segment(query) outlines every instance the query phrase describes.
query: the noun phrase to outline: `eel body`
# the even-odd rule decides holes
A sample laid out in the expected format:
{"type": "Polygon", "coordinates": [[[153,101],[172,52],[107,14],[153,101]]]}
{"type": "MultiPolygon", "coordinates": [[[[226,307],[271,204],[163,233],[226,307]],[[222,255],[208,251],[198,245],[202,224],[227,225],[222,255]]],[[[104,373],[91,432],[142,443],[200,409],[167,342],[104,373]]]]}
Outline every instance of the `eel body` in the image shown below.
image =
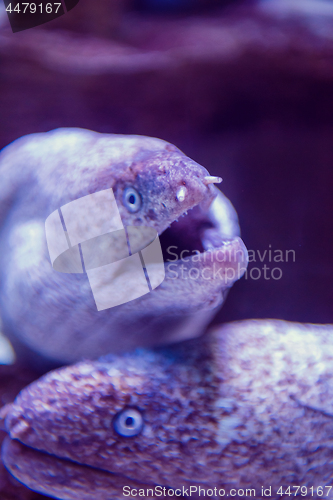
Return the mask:
{"type": "Polygon", "coordinates": [[[0,153],[1,184],[0,189],[0,310],[5,332],[12,341],[19,355],[21,351],[35,359],[41,358],[57,364],[75,362],[83,358],[93,359],[110,352],[121,352],[140,346],[146,347],[178,341],[202,333],[217,307],[221,305],[229,288],[244,272],[247,264],[247,253],[239,234],[237,216],[230,202],[214,185],[215,178],[209,175],[206,169],[187,157],[174,146],[162,140],[147,137],[103,134],[81,129],[60,129],[46,133],[35,134],[18,139],[0,153]],[[162,284],[150,293],[124,304],[101,311],[97,310],[86,274],[65,274],[54,270],[51,265],[45,238],[45,221],[50,214],[73,201],[112,188],[123,226],[150,226],[159,234],[165,256],[165,278],[162,284]],[[135,193],[135,205],[128,207],[127,192],[135,193]]]}
{"type": "Polygon", "coordinates": [[[173,489],[173,496],[199,496],[199,487],[209,491],[206,496],[240,498],[246,495],[258,498],[283,498],[288,486],[294,494],[297,486],[302,498],[332,498],[333,399],[332,370],[333,359],[332,326],[306,325],[270,320],[250,320],[223,326],[200,338],[189,340],[174,347],[144,350],[94,361],[86,361],[51,372],[21,391],[13,404],[4,407],[2,414],[8,434],[2,452],[5,465],[17,479],[32,489],[62,500],[106,500],[130,497],[160,497],[160,488],[173,489]]]}

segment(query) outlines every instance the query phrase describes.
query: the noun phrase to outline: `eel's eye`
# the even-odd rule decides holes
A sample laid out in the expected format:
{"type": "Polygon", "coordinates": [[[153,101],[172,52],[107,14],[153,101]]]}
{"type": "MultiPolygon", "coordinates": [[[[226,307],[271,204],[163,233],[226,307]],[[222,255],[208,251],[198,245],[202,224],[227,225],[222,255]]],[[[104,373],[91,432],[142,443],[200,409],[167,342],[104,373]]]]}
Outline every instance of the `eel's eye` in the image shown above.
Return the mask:
{"type": "Polygon", "coordinates": [[[142,200],[140,195],[137,190],[132,187],[129,187],[124,190],[123,199],[125,207],[127,208],[129,212],[135,213],[136,212],[140,209],[142,204],[142,200]]]}
{"type": "Polygon", "coordinates": [[[125,409],[117,415],[114,421],[114,429],[119,435],[129,437],[138,435],[142,429],[143,425],[143,419],[141,414],[138,410],[134,409],[125,409]]]}

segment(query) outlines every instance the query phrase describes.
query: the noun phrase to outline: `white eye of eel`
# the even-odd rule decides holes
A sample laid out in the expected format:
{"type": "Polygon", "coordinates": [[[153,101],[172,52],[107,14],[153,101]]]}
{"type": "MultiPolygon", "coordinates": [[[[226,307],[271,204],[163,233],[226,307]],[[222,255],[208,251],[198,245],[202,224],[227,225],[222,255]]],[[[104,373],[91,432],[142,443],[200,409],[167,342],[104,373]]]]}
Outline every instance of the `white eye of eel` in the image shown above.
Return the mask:
{"type": "Polygon", "coordinates": [[[135,188],[131,187],[127,187],[124,191],[123,198],[123,202],[128,211],[134,213],[138,211],[141,207],[142,203],[142,201],[141,197],[139,193],[135,188]]]}
{"type": "Polygon", "coordinates": [[[143,426],[143,419],[141,414],[138,410],[134,409],[126,409],[117,414],[113,424],[115,430],[119,435],[123,436],[130,437],[138,435],[141,431],[143,426]]]}

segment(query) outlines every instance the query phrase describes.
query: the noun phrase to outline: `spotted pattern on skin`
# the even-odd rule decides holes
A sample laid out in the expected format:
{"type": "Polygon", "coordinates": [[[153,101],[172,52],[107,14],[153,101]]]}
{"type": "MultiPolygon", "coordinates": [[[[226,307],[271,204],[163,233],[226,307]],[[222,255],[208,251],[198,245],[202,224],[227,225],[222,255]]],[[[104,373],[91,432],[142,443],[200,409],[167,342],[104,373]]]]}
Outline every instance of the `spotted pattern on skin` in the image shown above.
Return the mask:
{"type": "MultiPolygon", "coordinates": [[[[118,357],[110,356],[98,362],[85,362],[50,373],[23,390],[13,405],[3,410],[8,434],[21,442],[13,456],[10,441],[4,453],[5,462],[13,474],[29,486],[31,474],[38,492],[49,480],[45,469],[39,476],[35,469],[31,471],[25,457],[30,454],[32,468],[44,455],[39,450],[49,453],[47,461],[61,474],[61,458],[68,458],[78,468],[78,463],[92,465],[90,481],[93,489],[101,470],[114,473],[119,485],[121,480],[140,483],[149,479],[150,484],[159,484],[174,488],[195,483],[202,486],[257,488],[266,483],[277,490],[281,484],[301,484],[314,487],[331,483],[331,457],[333,428],[332,365],[333,360],[332,325],[302,325],[280,321],[250,320],[223,326],[200,339],[195,339],[166,350],[144,350],[118,357]],[[122,437],[114,431],[112,423],[117,412],[131,406],[143,413],[144,427],[140,434],[131,438],[122,437]]],[[[74,485],[69,496],[63,496],[58,482],[54,489],[60,499],[78,499],[74,485]]]]}

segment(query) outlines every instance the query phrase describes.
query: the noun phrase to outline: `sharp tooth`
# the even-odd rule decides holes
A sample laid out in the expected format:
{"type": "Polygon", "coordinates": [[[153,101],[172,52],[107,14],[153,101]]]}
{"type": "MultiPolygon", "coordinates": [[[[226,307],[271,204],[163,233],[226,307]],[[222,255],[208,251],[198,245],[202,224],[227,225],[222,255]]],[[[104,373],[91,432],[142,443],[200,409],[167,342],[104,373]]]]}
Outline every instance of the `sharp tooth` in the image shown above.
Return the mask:
{"type": "Polygon", "coordinates": [[[186,189],[184,186],[181,186],[177,191],[176,195],[177,199],[179,202],[183,202],[185,198],[187,190],[186,189]]]}
{"type": "Polygon", "coordinates": [[[217,176],[205,176],[203,181],[205,185],[206,185],[214,183],[220,183],[222,182],[222,178],[217,176]]]}

